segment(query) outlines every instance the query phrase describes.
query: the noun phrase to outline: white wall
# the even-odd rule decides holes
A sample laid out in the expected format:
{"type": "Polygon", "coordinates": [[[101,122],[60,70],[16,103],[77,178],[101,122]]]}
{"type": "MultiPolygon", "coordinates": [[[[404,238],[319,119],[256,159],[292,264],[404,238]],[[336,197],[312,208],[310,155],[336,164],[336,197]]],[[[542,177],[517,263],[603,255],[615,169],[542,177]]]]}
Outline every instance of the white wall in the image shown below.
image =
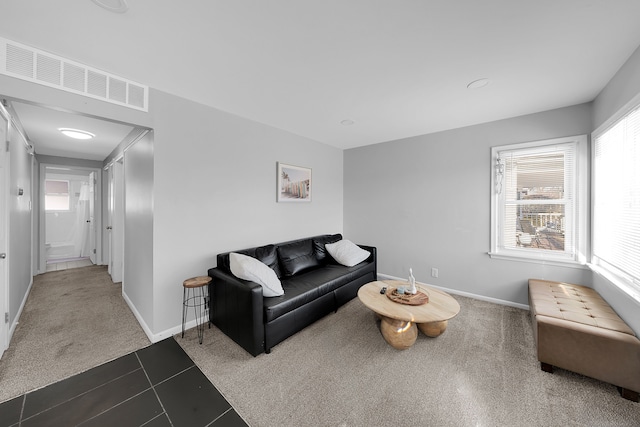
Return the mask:
{"type": "Polygon", "coordinates": [[[216,266],[216,253],[319,234],[341,232],[343,203],[342,150],[158,91],[152,89],[150,100],[154,122],[154,318],[154,333],[177,332],[181,321],[182,283],[186,278],[207,274],[208,268],[216,266]],[[308,203],[276,203],[276,165],[277,161],[312,168],[312,201],[308,203]]]}
{"type": "Polygon", "coordinates": [[[527,278],[539,278],[588,284],[591,276],[589,270],[505,260],[492,259],[486,254],[490,249],[490,184],[492,170],[490,149],[494,146],[590,133],[591,127],[591,105],[583,104],[577,106],[369,146],[347,150],[344,156],[344,233],[355,240],[378,246],[378,273],[405,278],[411,266],[417,280],[450,289],[519,304],[528,304],[527,278]],[[432,267],[439,268],[439,278],[431,278],[432,267]]]}
{"type": "MultiPolygon", "coordinates": [[[[640,49],[639,47],[629,59],[601,92],[593,103],[594,107],[593,122],[592,128],[595,129],[600,126],[640,93],[640,49]]],[[[604,277],[594,273],[593,278],[593,286],[599,292],[639,336],[640,334],[640,301],[634,300],[604,277]]]]}

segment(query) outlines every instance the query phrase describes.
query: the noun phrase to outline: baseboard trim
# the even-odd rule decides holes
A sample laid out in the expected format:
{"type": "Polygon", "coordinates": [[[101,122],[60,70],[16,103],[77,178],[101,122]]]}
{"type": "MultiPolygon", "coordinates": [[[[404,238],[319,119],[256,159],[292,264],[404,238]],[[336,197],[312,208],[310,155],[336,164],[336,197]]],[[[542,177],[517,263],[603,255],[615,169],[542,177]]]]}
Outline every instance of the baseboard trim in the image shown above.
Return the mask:
{"type": "Polygon", "coordinates": [[[19,320],[26,304],[26,302],[31,292],[34,281],[32,276],[28,287],[20,306],[14,319],[11,325],[8,333],[7,348],[8,348],[11,342],[14,333],[16,328],[19,323],[19,320]]]}
{"type": "MultiPolygon", "coordinates": [[[[527,312],[530,308],[529,305],[522,304],[513,302],[480,295],[443,287],[427,283],[424,284],[444,291],[449,293],[466,297],[497,304],[527,310],[527,312]]],[[[378,273],[378,280],[406,280],[406,278],[401,278],[389,275],[383,274],[378,273]]]]}
{"type": "MultiPolygon", "coordinates": [[[[133,303],[123,290],[122,296],[129,307],[145,333],[151,342],[154,343],[158,342],[182,332],[182,328],[181,324],[158,333],[153,333],[133,303]]],[[[185,323],[185,330],[196,326],[196,321],[195,319],[185,323]]]]}
{"type": "MultiPolygon", "coordinates": [[[[32,289],[33,283],[34,283],[33,276],[31,276],[30,282],[24,296],[16,315],[13,320],[9,328],[7,338],[6,344],[6,348],[1,348],[0,349],[0,360],[4,356],[4,352],[8,349],[10,345],[16,328],[19,323],[19,320],[26,304],[28,298],[32,289]]],[[[0,347],[2,347],[3,344],[0,344],[0,347]]],[[[7,312],[8,310],[8,304],[7,306],[7,312]]]]}

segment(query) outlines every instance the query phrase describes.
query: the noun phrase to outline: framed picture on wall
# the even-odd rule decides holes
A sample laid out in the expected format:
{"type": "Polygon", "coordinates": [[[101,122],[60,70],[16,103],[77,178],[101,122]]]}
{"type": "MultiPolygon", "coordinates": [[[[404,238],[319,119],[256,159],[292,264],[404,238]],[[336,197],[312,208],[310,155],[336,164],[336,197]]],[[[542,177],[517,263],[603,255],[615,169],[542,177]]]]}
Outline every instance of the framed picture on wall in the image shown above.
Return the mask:
{"type": "Polygon", "coordinates": [[[311,202],[312,178],[312,170],[308,168],[290,165],[279,162],[277,162],[277,202],[311,202]]]}

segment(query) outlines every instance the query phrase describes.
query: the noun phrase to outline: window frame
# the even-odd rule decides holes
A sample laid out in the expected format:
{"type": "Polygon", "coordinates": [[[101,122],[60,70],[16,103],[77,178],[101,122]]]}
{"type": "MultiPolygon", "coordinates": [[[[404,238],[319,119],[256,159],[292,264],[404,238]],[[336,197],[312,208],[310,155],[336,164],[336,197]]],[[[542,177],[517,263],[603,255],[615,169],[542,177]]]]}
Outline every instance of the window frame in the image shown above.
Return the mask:
{"type": "Polygon", "coordinates": [[[53,213],[58,212],[68,212],[72,211],[71,206],[71,184],[70,180],[66,179],[45,179],[44,184],[45,185],[44,200],[44,211],[53,213]],[[67,195],[67,209],[47,209],[47,195],[64,195],[67,195]],[[46,191],[46,182],[49,181],[66,182],[67,188],[67,193],[50,193],[46,191]]]}
{"type": "MultiPolygon", "coordinates": [[[[620,290],[635,300],[640,302],[640,284],[636,279],[596,256],[592,251],[588,265],[593,272],[603,277],[609,281],[620,290]]],[[[634,97],[614,114],[591,133],[591,161],[594,166],[590,178],[592,199],[595,203],[596,197],[596,187],[597,171],[595,167],[596,143],[596,139],[611,129],[633,112],[640,109],[640,93],[634,97]]],[[[596,223],[594,216],[590,226],[591,242],[591,247],[594,248],[594,240],[596,223]]],[[[593,204],[591,214],[594,215],[595,206],[593,204]]]]}
{"type": "Polygon", "coordinates": [[[491,147],[491,246],[489,254],[491,258],[512,260],[586,269],[588,244],[589,240],[587,234],[590,211],[588,207],[588,139],[586,134],[573,136],[525,142],[491,147]],[[506,248],[503,244],[501,234],[503,229],[504,215],[502,207],[504,206],[503,197],[497,190],[497,186],[500,180],[497,171],[499,167],[497,162],[499,153],[506,151],[535,151],[546,146],[564,145],[574,144],[575,164],[573,188],[573,204],[574,208],[572,213],[565,212],[565,218],[571,225],[572,238],[568,240],[573,241],[573,255],[569,255],[566,251],[554,251],[525,248],[506,248]]]}

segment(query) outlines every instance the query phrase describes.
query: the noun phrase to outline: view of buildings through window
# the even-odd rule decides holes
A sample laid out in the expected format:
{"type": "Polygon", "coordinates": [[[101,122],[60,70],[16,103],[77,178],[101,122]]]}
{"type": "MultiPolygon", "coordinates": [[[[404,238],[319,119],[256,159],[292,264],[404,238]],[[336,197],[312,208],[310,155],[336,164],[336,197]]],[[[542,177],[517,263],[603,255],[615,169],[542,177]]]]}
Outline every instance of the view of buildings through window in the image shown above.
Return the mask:
{"type": "Polygon", "coordinates": [[[567,219],[573,208],[571,185],[567,188],[567,183],[571,183],[573,159],[572,144],[565,146],[540,147],[500,152],[498,159],[501,175],[502,247],[506,249],[533,249],[566,252],[573,252],[570,242],[572,232],[567,233],[571,221],[567,219]]]}

